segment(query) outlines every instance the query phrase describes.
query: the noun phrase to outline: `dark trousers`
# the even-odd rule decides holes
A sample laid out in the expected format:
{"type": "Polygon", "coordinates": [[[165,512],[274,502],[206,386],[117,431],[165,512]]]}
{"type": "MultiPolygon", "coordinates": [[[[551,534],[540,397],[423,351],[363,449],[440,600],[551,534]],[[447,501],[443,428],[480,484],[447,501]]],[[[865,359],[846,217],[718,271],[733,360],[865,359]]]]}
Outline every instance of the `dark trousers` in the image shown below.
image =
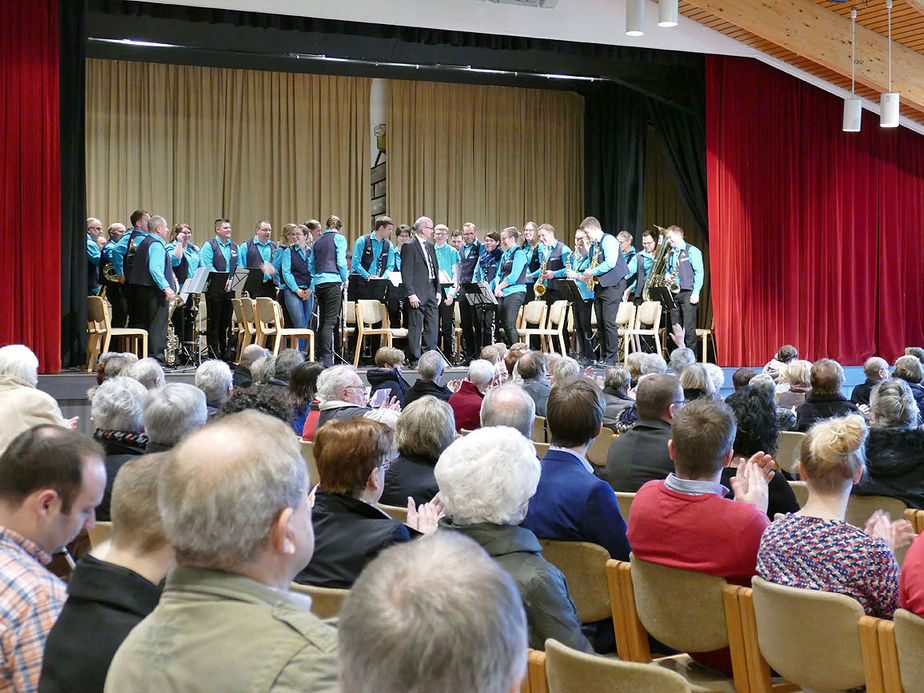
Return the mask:
{"type": "Polygon", "coordinates": [[[615,364],[618,358],[618,328],[616,322],[618,310],[627,281],[623,279],[615,285],[610,287],[602,287],[598,285],[594,297],[594,310],[596,315],[600,337],[603,360],[611,364],[615,364]]]}
{"type": "Polygon", "coordinates": [[[595,356],[592,345],[593,339],[591,324],[591,312],[593,309],[593,299],[573,303],[571,308],[574,316],[576,346],[582,358],[589,360],[593,360],[595,356]]]}
{"type": "Polygon", "coordinates": [[[439,346],[446,358],[452,363],[453,359],[455,337],[455,299],[452,305],[447,306],[445,300],[440,303],[438,311],[439,315],[439,346]]]}
{"type": "Polygon", "coordinates": [[[193,309],[194,296],[190,295],[187,299],[185,304],[176,308],[173,313],[172,322],[175,333],[181,343],[193,343],[193,328],[196,317],[193,313],[193,309]]]}
{"type": "Polygon", "coordinates": [[[315,292],[319,313],[319,324],[317,336],[317,361],[326,367],[333,366],[333,352],[334,334],[338,324],[342,299],[342,285],[337,282],[328,282],[317,286],[315,292]]]}
{"type": "Polygon", "coordinates": [[[675,308],[671,310],[671,325],[680,324],[683,328],[685,332],[684,339],[685,346],[696,352],[697,338],[696,333],[698,313],[698,304],[690,304],[690,298],[693,292],[690,290],[681,290],[678,294],[674,296],[675,308]]]}
{"type": "Polygon", "coordinates": [[[233,306],[231,302],[234,292],[225,292],[222,287],[217,291],[205,293],[207,313],[207,341],[210,358],[225,359],[228,347],[228,338],[233,316],[233,306]]]}
{"type": "Polygon", "coordinates": [[[487,305],[481,305],[472,309],[474,315],[475,331],[475,346],[477,350],[474,356],[480,358],[480,352],[485,347],[494,344],[496,340],[496,325],[497,307],[492,304],[487,305]]]}
{"type": "Polygon", "coordinates": [[[164,291],[156,287],[135,286],[133,292],[136,308],[139,312],[138,320],[143,322],[143,328],[148,331],[148,355],[164,364],[167,333],[168,307],[164,291]]]}
{"type": "MultiPolygon", "coordinates": [[[[478,343],[481,334],[476,342],[476,312],[465,297],[464,291],[455,299],[459,301],[460,315],[460,319],[462,331],[462,353],[461,358],[464,360],[470,360],[478,357],[482,345],[478,343]]],[[[480,325],[478,331],[480,334],[480,325]]]]}
{"type": "Polygon", "coordinates": [[[508,347],[520,341],[516,325],[519,309],[524,304],[526,296],[525,292],[518,292],[503,297],[498,300],[499,304],[498,310],[500,323],[505,333],[505,343],[508,347]]]}
{"type": "Polygon", "coordinates": [[[128,307],[127,300],[123,285],[116,283],[110,283],[108,282],[104,284],[106,299],[111,303],[111,325],[115,328],[123,328],[127,326],[128,312],[128,307]]]}
{"type": "Polygon", "coordinates": [[[406,303],[408,314],[408,358],[412,361],[417,361],[423,351],[429,351],[436,348],[438,332],[438,306],[435,295],[420,300],[419,308],[412,308],[409,303],[406,303]]]}

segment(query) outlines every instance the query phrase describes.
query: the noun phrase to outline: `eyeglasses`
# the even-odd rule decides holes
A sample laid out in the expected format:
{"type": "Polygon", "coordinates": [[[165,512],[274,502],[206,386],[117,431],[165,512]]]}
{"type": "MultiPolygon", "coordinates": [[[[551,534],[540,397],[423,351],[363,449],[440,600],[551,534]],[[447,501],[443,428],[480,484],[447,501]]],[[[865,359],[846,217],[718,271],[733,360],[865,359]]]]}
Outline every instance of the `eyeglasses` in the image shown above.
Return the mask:
{"type": "Polygon", "coordinates": [[[680,400],[676,400],[671,402],[671,404],[675,404],[676,405],[681,406],[685,405],[686,401],[687,400],[684,399],[680,400]]]}

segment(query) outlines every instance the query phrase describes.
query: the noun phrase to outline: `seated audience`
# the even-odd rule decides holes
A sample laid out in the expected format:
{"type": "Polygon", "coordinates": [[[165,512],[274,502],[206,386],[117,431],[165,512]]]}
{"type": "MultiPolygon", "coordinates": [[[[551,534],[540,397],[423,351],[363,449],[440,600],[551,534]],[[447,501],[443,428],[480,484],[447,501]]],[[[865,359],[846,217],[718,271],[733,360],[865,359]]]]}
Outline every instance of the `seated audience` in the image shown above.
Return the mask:
{"type": "Polygon", "coordinates": [[[798,351],[793,345],[783,345],[779,349],[774,358],[769,361],[763,368],[762,373],[770,376],[775,383],[779,383],[783,377],[788,366],[794,360],[798,358],[798,351]]]}
{"type": "Polygon", "coordinates": [[[524,343],[518,342],[513,344],[503,352],[502,358],[508,377],[513,378],[515,374],[517,364],[521,356],[527,352],[530,348],[524,343]]]}
{"type": "Polygon", "coordinates": [[[633,427],[614,440],[608,452],[605,470],[606,478],[615,491],[635,492],[649,480],[663,479],[675,468],[668,451],[668,442],[671,437],[671,422],[684,404],[684,397],[680,382],[675,376],[666,374],[652,374],[641,378],[636,394],[636,402],[639,418],[633,427]]]}
{"type": "Polygon", "coordinates": [[[768,581],[787,586],[845,594],[859,601],[868,615],[890,619],[898,604],[898,585],[899,567],[892,550],[907,543],[911,535],[910,524],[903,519],[891,524],[881,511],[877,511],[867,524],[866,531],[848,524],[844,519],[851,488],[864,472],[863,448],[867,434],[866,424],[860,414],[821,422],[812,427],[802,442],[798,467],[800,478],[805,479],[810,494],[805,505],[797,514],[788,514],[773,523],[763,536],[758,557],[758,574],[768,581]]]}
{"type": "Polygon", "coordinates": [[[704,366],[706,369],[709,376],[713,383],[714,388],[717,395],[720,394],[725,385],[725,375],[723,369],[715,363],[707,362],[704,366]]]}
{"type": "MultiPolygon", "coordinates": [[[[762,452],[772,456],[776,454],[778,448],[779,430],[776,406],[766,390],[750,387],[733,392],[725,401],[734,415],[737,428],[733,445],[733,457],[731,463],[722,470],[721,483],[729,487],[738,467],[753,455],[762,452]]],[[[778,513],[795,512],[799,510],[799,505],[791,486],[781,472],[774,470],[768,482],[768,503],[767,512],[768,518],[772,521],[778,513]]],[[[773,386],[769,375],[761,374],[754,378],[767,378],[773,386]]]]}
{"type": "Polygon", "coordinates": [[[904,354],[913,356],[916,358],[924,365],[924,348],[920,347],[906,347],[904,350],[904,354]]]}
{"type": "Polygon", "coordinates": [[[668,369],[667,364],[663,357],[659,354],[655,353],[645,353],[641,362],[641,375],[660,374],[666,374],[668,369]]]}
{"type": "Polygon", "coordinates": [[[381,496],[381,503],[396,506],[407,506],[409,496],[418,505],[430,502],[439,491],[433,471],[440,454],[455,440],[455,424],[452,409],[448,403],[427,395],[414,402],[401,412],[395,430],[395,441],[398,457],[390,463],[385,476],[384,492],[381,496]]]}
{"type": "Polygon", "coordinates": [[[752,378],[758,374],[758,372],[750,368],[743,367],[737,369],[734,373],[732,377],[733,386],[735,391],[748,387],[752,378]]]}
{"type": "Polygon", "coordinates": [[[519,387],[513,384],[506,384],[492,389],[485,395],[480,413],[481,427],[488,427],[507,426],[517,430],[524,436],[530,439],[535,420],[535,401],[519,387]]]}
{"type": "MultiPolygon", "coordinates": [[[[638,491],[633,502],[628,525],[628,538],[635,556],[646,561],[673,567],[694,570],[725,578],[734,583],[747,585],[754,574],[760,536],[769,523],[767,516],[767,484],[764,470],[772,467],[772,457],[757,454],[740,466],[732,482],[735,500],[724,498],[728,490],[720,483],[722,469],[731,462],[736,428],[734,418],[728,407],[719,400],[703,398],[685,405],[674,418],[669,449],[676,468],[665,480],[648,482],[638,491]]],[[[726,649],[707,653],[689,653],[701,664],[727,674],[731,673],[730,657],[726,649]]]]}
{"type": "Polygon", "coordinates": [[[35,691],[38,686],[47,634],[56,620],[67,596],[64,583],[45,568],[54,553],[65,548],[83,529],[95,526],[94,510],[101,500],[106,483],[106,474],[101,446],[84,436],[57,425],[43,424],[27,429],[14,438],[0,457],[0,613],[0,687],[7,691],[35,691]]]}
{"type": "Polygon", "coordinates": [[[405,356],[402,350],[384,345],[377,350],[375,356],[375,367],[368,370],[366,376],[371,388],[370,397],[382,388],[388,391],[388,399],[394,397],[399,402],[403,401],[404,395],[410,386],[402,375],[402,364],[405,360],[405,356]]]}
{"type": "Polygon", "coordinates": [[[517,368],[521,381],[517,384],[534,400],[536,407],[536,415],[546,417],[546,402],[550,394],[549,377],[547,371],[547,359],[543,353],[535,351],[528,351],[519,358],[517,368]]]}
{"type": "Polygon", "coordinates": [[[243,349],[240,362],[235,367],[232,374],[234,387],[248,387],[253,384],[253,378],[252,367],[259,358],[264,358],[270,354],[265,348],[255,344],[250,344],[243,349]]]}
{"type": "Polygon", "coordinates": [[[217,414],[223,404],[231,395],[234,388],[233,375],[229,366],[224,361],[217,359],[204,360],[196,370],[195,377],[195,386],[203,392],[206,398],[207,414],[210,419],[217,414]]]}
{"type": "Polygon", "coordinates": [[[581,375],[582,371],[580,364],[574,359],[570,357],[562,357],[556,362],[552,368],[550,377],[553,387],[556,382],[564,382],[581,375]]]}
{"type": "Polygon", "coordinates": [[[677,347],[670,354],[669,367],[671,371],[676,377],[680,378],[685,369],[690,365],[696,363],[696,359],[693,350],[686,347],[677,347]]]}
{"type": "Polygon", "coordinates": [[[901,607],[924,618],[924,537],[924,533],[920,533],[906,553],[899,580],[899,594],[901,607]]]}
{"type": "Polygon", "coordinates": [[[570,598],[563,573],[542,557],[540,544],[533,532],[519,526],[525,517],[530,499],[535,493],[540,475],[540,466],[532,442],[509,427],[486,427],[458,439],[440,456],[435,472],[446,514],[440,521],[441,531],[458,531],[473,539],[487,551],[513,579],[518,588],[527,617],[530,648],[543,650],[546,639],[553,638],[577,650],[590,651],[590,647],[581,630],[580,619],[570,598]]]}
{"type": "Polygon", "coordinates": [[[715,392],[714,385],[703,364],[697,363],[692,363],[688,365],[680,376],[681,387],[683,388],[684,398],[687,402],[704,397],[711,398],[715,397],[715,392]]]}
{"type": "Polygon", "coordinates": [[[480,427],[480,411],[485,394],[492,385],[496,374],[492,364],[482,359],[475,359],[470,363],[467,378],[463,380],[458,391],[452,394],[448,401],[453,410],[456,427],[456,431],[467,430],[473,430],[480,427]]]}
{"type": "Polygon", "coordinates": [[[921,383],[924,378],[924,366],[916,356],[906,355],[898,358],[894,365],[892,377],[901,379],[907,382],[920,412],[924,410],[924,387],[921,383]]]}
{"type": "Polygon", "coordinates": [[[634,405],[635,401],[628,393],[631,378],[628,370],[620,364],[606,369],[604,376],[604,386],[602,391],[605,407],[602,424],[615,432],[621,413],[627,408],[634,405]]]}
{"type": "Polygon", "coordinates": [[[122,370],[128,366],[137,362],[139,359],[136,354],[129,352],[117,353],[106,360],[104,370],[104,379],[106,379],[120,375],[122,370]]]}
{"type": "Polygon", "coordinates": [[[274,361],[272,377],[266,383],[267,385],[288,388],[292,373],[297,366],[305,362],[305,358],[304,354],[296,349],[288,348],[279,352],[274,361]]]}
{"type": "Polygon", "coordinates": [[[143,411],[149,392],[138,380],[122,376],[117,376],[106,380],[97,389],[91,403],[91,421],[95,429],[93,438],[101,444],[105,452],[105,462],[107,477],[103,498],[96,512],[96,520],[110,521],[110,503],[112,484],[121,466],[134,457],[145,454],[147,450],[148,438],[144,432],[143,411]]]}
{"type": "Polygon", "coordinates": [[[27,346],[17,344],[0,347],[0,455],[4,451],[11,441],[22,432],[35,425],[46,423],[74,429],[77,422],[76,418],[69,421],[65,420],[55,399],[50,395],[37,389],[39,360],[27,346]]]}
{"type": "Polygon", "coordinates": [[[629,373],[631,378],[630,389],[635,389],[642,374],[641,371],[641,364],[646,354],[643,352],[632,352],[626,357],[625,366],[629,373]]]}
{"type": "Polygon", "coordinates": [[[812,365],[809,361],[796,359],[789,363],[785,371],[785,380],[788,385],[788,390],[779,392],[777,400],[778,405],[791,410],[802,405],[811,389],[811,373],[812,365]]]}
{"type": "Polygon", "coordinates": [[[314,442],[314,455],[320,477],[312,514],[315,539],[312,560],[296,575],[296,582],[324,587],[350,588],[365,566],[385,548],[395,543],[411,540],[408,528],[375,506],[383,492],[386,462],[392,451],[392,430],[369,419],[355,418],[344,421],[331,421],[317,431],[314,442]]]}
{"type": "Polygon", "coordinates": [[[866,462],[866,472],[851,492],[857,495],[874,495],[896,497],[912,508],[924,509],[924,430],[915,426],[919,418],[918,407],[906,382],[899,379],[890,379],[880,384],[872,390],[871,409],[871,427],[865,448],[866,462]]]}
{"type": "MultiPolygon", "coordinates": [[[[345,365],[327,368],[320,374],[317,384],[317,397],[319,401],[320,414],[317,421],[316,428],[322,427],[329,419],[344,420],[356,417],[364,417],[384,423],[393,429],[397,421],[398,413],[390,407],[371,408],[366,405],[365,387],[354,367],[345,365]]],[[[311,440],[315,430],[309,430],[307,424],[303,434],[304,439],[311,440]]]]}
{"type": "Polygon", "coordinates": [[[796,427],[796,415],[792,410],[775,404],[777,391],[777,385],[769,374],[763,373],[755,376],[751,379],[749,387],[763,391],[770,399],[774,404],[774,409],[776,414],[777,428],[781,431],[794,431],[796,427]]]}
{"type": "Polygon", "coordinates": [[[319,405],[316,395],[318,378],[323,370],[322,364],[311,362],[303,362],[294,367],[289,383],[290,396],[294,403],[294,417],[292,424],[296,434],[302,437],[306,420],[311,416],[314,426],[320,414],[319,405]]]}
{"type": "Polygon", "coordinates": [[[113,487],[111,511],[113,526],[109,549],[101,559],[89,554],[82,557],[67,584],[67,599],[60,616],[48,635],[39,688],[40,693],[62,693],[79,690],[83,693],[102,693],[112,657],[129,632],[157,605],[162,589],[161,582],[175,562],[173,550],[167,542],[157,505],[158,477],[166,456],[155,454],[136,458],[123,465],[113,487]]]}
{"type": "Polygon", "coordinates": [[[178,566],[168,575],[161,600],[153,612],[131,631],[114,657],[107,678],[106,691],[156,691],[181,690],[187,693],[222,691],[337,691],[336,631],[313,615],[302,598],[286,591],[295,575],[309,562],[314,547],[307,469],[289,425],[257,412],[242,412],[219,420],[190,434],[165,461],[159,481],[158,502],[166,537],[176,553],[178,566]]]}
{"type": "Polygon", "coordinates": [[[162,365],[155,359],[151,357],[147,357],[139,360],[126,366],[120,371],[119,375],[136,380],[149,390],[164,386],[166,383],[165,374],[162,365]]]}
{"type": "Polygon", "coordinates": [[[264,387],[256,384],[246,388],[235,388],[230,396],[222,405],[218,413],[212,420],[217,420],[226,416],[248,410],[258,411],[284,422],[290,426],[293,419],[293,411],[291,401],[287,391],[280,387],[264,387]]]}
{"type": "Polygon", "coordinates": [[[857,406],[845,398],[841,391],[845,379],[843,369],[839,363],[831,359],[821,359],[813,363],[811,370],[811,392],[807,395],[804,403],[796,409],[797,419],[796,431],[806,432],[817,422],[831,418],[845,416],[850,414],[859,413],[857,406]]]}
{"type": "Polygon", "coordinates": [[[171,449],[190,431],[205,424],[208,416],[207,411],[206,398],[203,392],[195,386],[184,383],[171,383],[149,393],[143,408],[143,422],[148,441],[145,449],[147,453],[163,452],[171,449]]]}
{"type": "Polygon", "coordinates": [[[527,624],[519,593],[512,579],[474,542],[457,533],[440,532],[432,536],[388,549],[372,562],[355,583],[340,612],[338,630],[338,664],[342,693],[405,693],[409,691],[466,691],[488,693],[519,692],[526,669],[527,624]]]}
{"type": "Polygon", "coordinates": [[[441,353],[435,350],[431,350],[423,353],[420,358],[417,369],[420,376],[411,387],[406,390],[402,403],[403,408],[423,396],[430,395],[444,401],[448,401],[452,393],[448,388],[438,383],[444,374],[445,362],[441,353]]]}
{"type": "Polygon", "coordinates": [[[866,378],[865,382],[855,386],[850,397],[850,401],[857,405],[869,405],[871,393],[874,387],[889,378],[889,367],[887,362],[884,358],[874,356],[866,360],[863,367],[864,373],[866,378]]]}
{"type": "Polygon", "coordinates": [[[267,355],[256,359],[252,365],[251,370],[253,378],[253,386],[258,386],[266,385],[273,377],[275,369],[275,363],[276,357],[268,352],[267,355]]]}

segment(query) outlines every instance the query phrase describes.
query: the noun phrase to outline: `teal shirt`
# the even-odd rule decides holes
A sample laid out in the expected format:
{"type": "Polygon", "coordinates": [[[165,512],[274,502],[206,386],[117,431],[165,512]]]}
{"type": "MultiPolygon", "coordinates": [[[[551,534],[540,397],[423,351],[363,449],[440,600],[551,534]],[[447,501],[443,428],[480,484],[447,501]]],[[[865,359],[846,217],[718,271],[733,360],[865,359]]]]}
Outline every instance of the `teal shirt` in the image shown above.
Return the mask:
{"type": "Polygon", "coordinates": [[[692,293],[698,295],[702,289],[704,278],[703,260],[702,253],[698,248],[681,241],[679,247],[676,247],[671,250],[668,257],[668,272],[672,273],[677,281],[679,281],[677,270],[680,253],[684,248],[688,248],[688,256],[694,276],[692,293]]]}
{"type": "Polygon", "coordinates": [[[135,232],[134,241],[133,239],[132,244],[135,248],[145,237],[148,233],[139,229],[129,228],[119,241],[118,243],[105,246],[103,250],[103,257],[111,262],[117,275],[124,275],[124,260],[129,248],[129,243],[133,232],[135,232]]]}
{"type": "Polygon", "coordinates": [[[498,262],[498,271],[490,285],[492,290],[496,289],[497,285],[502,282],[507,282],[508,284],[502,291],[502,296],[507,296],[521,292],[525,293],[526,289],[525,282],[510,284],[516,280],[527,265],[527,255],[520,247],[515,247],[504,252],[498,262]],[[501,276],[501,267],[512,258],[513,265],[509,274],[501,276]]]}
{"type": "MultiPolygon", "coordinates": [[[[373,275],[377,269],[382,250],[386,239],[378,240],[374,232],[365,236],[358,238],[353,247],[351,274],[356,274],[366,279],[373,275]],[[371,272],[366,270],[361,263],[363,252],[367,238],[371,238],[372,252],[372,262],[370,265],[371,272]]],[[[389,248],[385,265],[385,271],[387,271],[393,266],[395,255],[395,245],[389,241],[389,248]]]]}
{"type": "MultiPolygon", "coordinates": [[[[206,243],[203,247],[200,256],[200,262],[201,266],[207,267],[212,271],[216,271],[214,264],[214,253],[211,243],[206,243]]],[[[226,267],[230,268],[231,262],[231,247],[234,246],[237,250],[237,246],[230,239],[224,240],[216,236],[217,241],[221,252],[225,259],[226,267]]],[[[238,254],[238,267],[242,266],[241,261],[240,254],[238,254]]]]}
{"type": "Polygon", "coordinates": [[[307,247],[303,250],[295,244],[284,250],[281,263],[281,274],[285,285],[292,293],[296,293],[299,288],[314,288],[314,281],[312,280],[307,287],[300,287],[291,270],[291,263],[292,253],[296,252],[310,264],[310,251],[307,247]]]}
{"type": "MultiPolygon", "coordinates": [[[[562,244],[561,259],[563,263],[563,267],[554,271],[554,278],[565,278],[566,276],[568,261],[572,251],[568,246],[562,244]]],[[[542,262],[561,242],[557,241],[547,250],[545,245],[540,243],[537,250],[540,260],[540,270],[542,262]]],[[[540,277],[538,268],[536,272],[528,273],[526,278],[528,282],[534,282],[540,277]]]]}
{"type": "Polygon", "coordinates": [[[334,233],[335,254],[338,273],[326,272],[328,273],[317,273],[315,266],[315,254],[312,252],[308,259],[309,272],[312,274],[312,288],[321,284],[334,282],[335,283],[341,283],[347,281],[347,269],[346,254],[347,242],[344,236],[340,233],[333,229],[328,229],[323,232],[322,236],[330,233],[334,233]]]}
{"type": "Polygon", "coordinates": [[[435,250],[438,262],[438,269],[446,272],[452,280],[453,286],[444,288],[444,293],[447,297],[451,289],[454,296],[458,289],[458,277],[454,273],[453,267],[461,264],[461,257],[458,251],[448,243],[442,246],[436,245],[435,250]]]}

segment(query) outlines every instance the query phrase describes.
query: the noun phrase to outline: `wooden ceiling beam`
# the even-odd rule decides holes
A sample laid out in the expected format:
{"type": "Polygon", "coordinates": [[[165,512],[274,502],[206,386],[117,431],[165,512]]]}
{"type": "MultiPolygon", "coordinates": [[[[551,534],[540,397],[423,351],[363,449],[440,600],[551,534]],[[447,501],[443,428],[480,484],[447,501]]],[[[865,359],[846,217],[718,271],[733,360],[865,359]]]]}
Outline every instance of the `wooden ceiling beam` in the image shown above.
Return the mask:
{"type": "Polygon", "coordinates": [[[904,0],[905,4],[922,16],[924,16],[924,2],[921,2],[921,0],[904,0]]]}
{"type": "MultiPolygon", "coordinates": [[[[699,8],[721,19],[842,75],[849,79],[851,74],[850,20],[809,0],[685,0],[686,4],[699,8]]],[[[888,39],[858,24],[856,28],[856,81],[878,92],[888,91],[888,39]]],[[[894,42],[892,48],[892,89],[901,93],[901,100],[904,105],[924,113],[924,55],[894,42]]],[[[903,0],[920,8],[924,5],[920,0],[903,0]]]]}

